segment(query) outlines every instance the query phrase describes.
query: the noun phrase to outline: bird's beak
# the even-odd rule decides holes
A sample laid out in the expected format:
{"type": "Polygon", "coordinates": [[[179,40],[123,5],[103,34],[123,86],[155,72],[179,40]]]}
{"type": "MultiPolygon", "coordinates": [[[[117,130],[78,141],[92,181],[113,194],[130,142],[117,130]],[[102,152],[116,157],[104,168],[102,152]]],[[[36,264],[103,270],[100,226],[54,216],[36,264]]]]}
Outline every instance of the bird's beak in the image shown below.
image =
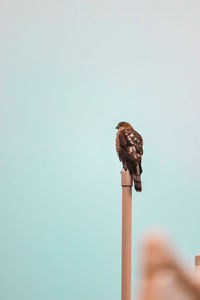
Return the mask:
{"type": "Polygon", "coordinates": [[[118,126],[116,126],[116,129],[118,129],[118,126]]]}

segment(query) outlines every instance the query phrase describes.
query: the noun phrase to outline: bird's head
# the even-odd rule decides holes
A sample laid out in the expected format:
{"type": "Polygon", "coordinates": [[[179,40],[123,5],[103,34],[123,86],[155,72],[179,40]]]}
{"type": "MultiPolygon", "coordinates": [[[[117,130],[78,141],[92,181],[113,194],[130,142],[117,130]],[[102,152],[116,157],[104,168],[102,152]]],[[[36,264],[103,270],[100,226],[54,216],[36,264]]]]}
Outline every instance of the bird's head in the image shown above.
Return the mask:
{"type": "Polygon", "coordinates": [[[116,125],[116,129],[118,129],[122,127],[125,128],[132,128],[132,126],[127,122],[126,122],[122,121],[124,122],[119,122],[117,126],[116,125]]]}

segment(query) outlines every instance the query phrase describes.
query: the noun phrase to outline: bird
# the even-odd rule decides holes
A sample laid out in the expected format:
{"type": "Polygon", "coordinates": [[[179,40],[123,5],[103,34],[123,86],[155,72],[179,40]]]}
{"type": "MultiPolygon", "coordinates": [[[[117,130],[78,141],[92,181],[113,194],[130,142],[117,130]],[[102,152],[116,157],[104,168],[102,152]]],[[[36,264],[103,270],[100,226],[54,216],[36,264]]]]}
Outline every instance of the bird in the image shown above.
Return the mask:
{"type": "Polygon", "coordinates": [[[141,192],[142,190],[141,175],[143,170],[142,169],[142,164],[141,166],[142,161],[143,149],[143,139],[141,135],[127,122],[119,122],[116,128],[118,130],[116,136],[116,151],[118,155],[119,159],[122,163],[125,170],[130,172],[133,182],[134,180],[134,185],[135,189],[137,192],[141,192]]]}

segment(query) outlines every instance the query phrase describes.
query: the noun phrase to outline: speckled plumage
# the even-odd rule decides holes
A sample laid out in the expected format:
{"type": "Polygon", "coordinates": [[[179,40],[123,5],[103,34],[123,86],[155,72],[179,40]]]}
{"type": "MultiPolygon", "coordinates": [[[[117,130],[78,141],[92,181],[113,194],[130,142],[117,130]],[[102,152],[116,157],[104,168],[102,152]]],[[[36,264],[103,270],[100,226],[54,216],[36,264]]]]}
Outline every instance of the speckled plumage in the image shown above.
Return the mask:
{"type": "Polygon", "coordinates": [[[129,123],[125,122],[120,122],[117,126],[116,128],[118,129],[116,137],[116,150],[119,157],[120,161],[122,161],[124,169],[126,170],[128,169],[134,181],[134,185],[137,192],[142,190],[141,181],[142,166],[141,166],[143,151],[143,140],[140,134],[135,130],[133,128],[129,123]]]}

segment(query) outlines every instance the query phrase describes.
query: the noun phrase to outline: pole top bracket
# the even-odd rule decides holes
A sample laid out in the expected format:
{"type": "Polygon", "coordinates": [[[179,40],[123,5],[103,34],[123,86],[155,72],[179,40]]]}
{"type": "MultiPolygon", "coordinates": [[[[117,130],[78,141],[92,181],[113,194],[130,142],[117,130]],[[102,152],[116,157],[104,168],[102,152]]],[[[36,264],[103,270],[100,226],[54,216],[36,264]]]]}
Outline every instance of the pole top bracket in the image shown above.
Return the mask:
{"type": "Polygon", "coordinates": [[[124,167],[121,171],[121,186],[124,187],[131,187],[133,185],[133,181],[131,176],[129,170],[127,170],[125,171],[124,167]]]}

